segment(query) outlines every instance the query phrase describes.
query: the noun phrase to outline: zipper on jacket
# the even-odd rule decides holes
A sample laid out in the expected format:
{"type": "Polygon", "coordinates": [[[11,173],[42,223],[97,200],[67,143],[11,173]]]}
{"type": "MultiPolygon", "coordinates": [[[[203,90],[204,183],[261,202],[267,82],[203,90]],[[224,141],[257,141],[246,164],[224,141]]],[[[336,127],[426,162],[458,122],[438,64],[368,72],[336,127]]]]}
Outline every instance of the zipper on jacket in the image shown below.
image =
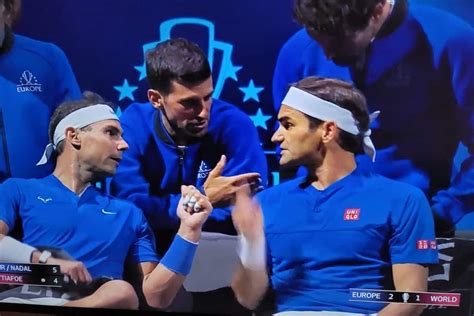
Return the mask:
{"type": "Polygon", "coordinates": [[[183,178],[184,160],[186,146],[179,146],[179,145],[177,146],[179,157],[179,167],[178,176],[178,180],[180,184],[183,184],[183,178]]]}

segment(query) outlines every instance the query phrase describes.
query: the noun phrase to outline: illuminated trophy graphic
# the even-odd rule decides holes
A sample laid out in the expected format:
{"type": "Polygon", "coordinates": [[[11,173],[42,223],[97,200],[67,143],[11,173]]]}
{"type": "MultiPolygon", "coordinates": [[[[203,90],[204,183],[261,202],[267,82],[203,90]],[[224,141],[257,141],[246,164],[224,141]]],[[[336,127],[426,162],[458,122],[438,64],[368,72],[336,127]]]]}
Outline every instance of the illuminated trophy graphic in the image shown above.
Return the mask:
{"type": "Polygon", "coordinates": [[[407,303],[410,297],[411,296],[407,293],[403,293],[402,296],[403,302],[406,303],[407,303]]]}
{"type": "MultiPolygon", "coordinates": [[[[238,81],[236,74],[242,67],[232,65],[232,57],[233,45],[223,42],[215,40],[215,28],[213,23],[207,20],[198,18],[183,18],[185,17],[168,20],[161,24],[159,32],[160,34],[159,41],[148,43],[142,46],[144,55],[148,50],[153,48],[158,44],[171,38],[172,38],[172,32],[175,27],[185,25],[202,26],[207,29],[208,37],[208,50],[207,55],[214,74],[218,73],[217,78],[215,78],[213,98],[218,98],[222,91],[225,82],[229,77],[235,81],[238,81]],[[218,72],[214,67],[215,56],[216,51],[221,51],[222,55],[222,59],[220,64],[220,68],[218,72]]],[[[134,67],[141,72],[139,80],[143,80],[146,76],[145,71],[145,61],[142,66],[134,67]]]]}

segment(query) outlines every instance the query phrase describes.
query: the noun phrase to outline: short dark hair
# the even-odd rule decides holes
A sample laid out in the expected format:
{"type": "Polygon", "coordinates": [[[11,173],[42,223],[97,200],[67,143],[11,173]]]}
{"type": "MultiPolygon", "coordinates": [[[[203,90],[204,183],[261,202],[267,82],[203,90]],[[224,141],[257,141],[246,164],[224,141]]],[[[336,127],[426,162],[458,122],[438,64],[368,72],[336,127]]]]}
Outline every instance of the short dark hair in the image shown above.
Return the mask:
{"type": "Polygon", "coordinates": [[[206,56],[198,45],[190,41],[183,38],[171,39],[159,44],[154,48],[150,50],[146,53],[146,65],[147,79],[151,88],[155,89],[164,94],[169,94],[171,91],[172,82],[175,81],[181,84],[188,85],[195,85],[199,84],[207,79],[211,76],[211,69],[206,56]]]}
{"type": "MultiPolygon", "coordinates": [[[[366,100],[362,92],[355,88],[351,83],[341,80],[311,76],[303,79],[292,85],[293,86],[339,106],[350,111],[355,119],[358,123],[358,130],[362,133],[368,130],[370,122],[367,107],[366,100]]],[[[338,143],[344,150],[356,153],[361,152],[362,140],[362,136],[354,135],[340,129],[338,143]]],[[[310,128],[314,128],[320,125],[323,121],[307,116],[310,122],[310,128]]]]}
{"type": "MultiPolygon", "coordinates": [[[[49,124],[48,134],[50,143],[52,143],[54,138],[54,132],[57,126],[61,120],[71,113],[82,108],[83,108],[99,104],[104,104],[110,106],[115,112],[116,107],[113,103],[106,101],[98,94],[90,91],[83,91],[81,99],[75,100],[66,101],[62,103],[56,108],[51,117],[49,124]]],[[[64,148],[64,144],[62,140],[57,146],[56,151],[57,155],[61,154],[64,148]]]]}
{"type": "Polygon", "coordinates": [[[306,27],[312,28],[317,32],[325,35],[336,36],[344,35],[350,32],[361,30],[368,26],[371,17],[377,4],[385,0],[295,0],[294,4],[293,15],[297,22],[306,27]]]}

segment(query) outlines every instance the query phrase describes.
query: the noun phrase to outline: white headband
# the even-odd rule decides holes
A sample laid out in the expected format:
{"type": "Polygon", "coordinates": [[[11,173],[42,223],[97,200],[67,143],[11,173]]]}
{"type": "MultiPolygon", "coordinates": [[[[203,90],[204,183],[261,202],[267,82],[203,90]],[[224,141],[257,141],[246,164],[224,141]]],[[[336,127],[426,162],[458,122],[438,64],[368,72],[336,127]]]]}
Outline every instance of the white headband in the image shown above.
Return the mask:
{"type": "Polygon", "coordinates": [[[54,132],[53,142],[48,144],[40,160],[36,165],[43,165],[48,161],[59,143],[60,142],[65,139],[65,130],[70,127],[77,129],[78,128],[82,128],[94,123],[105,120],[119,120],[117,116],[109,105],[102,104],[98,104],[79,109],[65,116],[57,125],[54,132]]]}
{"type": "MultiPolygon", "coordinates": [[[[371,132],[370,128],[364,132],[360,132],[357,125],[357,122],[350,111],[330,102],[295,87],[290,87],[290,88],[283,101],[281,103],[320,120],[325,121],[334,121],[339,128],[353,135],[359,135],[363,137],[363,148],[365,153],[372,158],[372,161],[375,161],[376,154],[376,150],[370,138],[371,132]]],[[[376,119],[381,111],[377,111],[369,115],[370,122],[376,119]]]]}

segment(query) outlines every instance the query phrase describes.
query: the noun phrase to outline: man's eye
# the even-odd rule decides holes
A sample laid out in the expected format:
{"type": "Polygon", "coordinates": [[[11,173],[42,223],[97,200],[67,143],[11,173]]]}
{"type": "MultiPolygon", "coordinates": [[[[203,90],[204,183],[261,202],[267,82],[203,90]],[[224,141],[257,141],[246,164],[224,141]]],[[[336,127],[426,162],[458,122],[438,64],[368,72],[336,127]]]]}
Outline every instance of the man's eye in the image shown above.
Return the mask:
{"type": "Polygon", "coordinates": [[[184,107],[189,108],[193,108],[198,106],[198,102],[192,101],[184,101],[181,103],[184,107]]]}

